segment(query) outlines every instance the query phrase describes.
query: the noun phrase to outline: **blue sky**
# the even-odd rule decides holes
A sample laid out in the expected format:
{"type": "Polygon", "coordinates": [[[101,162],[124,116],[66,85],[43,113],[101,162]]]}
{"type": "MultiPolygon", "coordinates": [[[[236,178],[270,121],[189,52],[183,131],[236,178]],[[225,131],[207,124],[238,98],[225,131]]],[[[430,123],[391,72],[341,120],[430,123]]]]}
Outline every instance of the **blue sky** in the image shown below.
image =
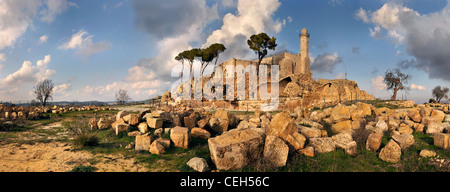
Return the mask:
{"type": "Polygon", "coordinates": [[[250,35],[262,32],[277,37],[278,50],[299,51],[299,33],[302,28],[308,28],[310,35],[310,56],[314,79],[330,79],[346,77],[357,82],[360,88],[383,99],[388,99],[391,93],[384,89],[382,76],[387,69],[398,67],[412,76],[407,85],[410,89],[408,93],[400,92],[399,99],[404,95],[420,104],[431,98],[431,90],[438,85],[449,87],[450,55],[450,8],[445,0],[371,1],[322,0],[318,1],[294,0],[172,0],[168,1],[150,0],[111,0],[105,1],[71,0],[0,0],[0,101],[27,102],[34,98],[32,88],[40,79],[49,78],[55,83],[54,101],[76,101],[90,100],[109,101],[114,100],[114,92],[121,88],[126,89],[133,100],[143,100],[165,92],[177,78],[171,77],[172,71],[181,65],[173,59],[178,52],[195,47],[204,47],[216,42],[223,43],[228,49],[220,58],[220,62],[232,58],[253,59],[257,56],[247,48],[246,41],[250,35]]]}

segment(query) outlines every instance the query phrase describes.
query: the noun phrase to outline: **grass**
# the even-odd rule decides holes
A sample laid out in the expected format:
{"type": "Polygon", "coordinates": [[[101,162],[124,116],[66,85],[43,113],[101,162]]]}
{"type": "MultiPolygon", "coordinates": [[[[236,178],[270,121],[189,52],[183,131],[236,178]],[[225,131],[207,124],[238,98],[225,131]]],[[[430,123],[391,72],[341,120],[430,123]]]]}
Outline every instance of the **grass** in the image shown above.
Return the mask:
{"type": "Polygon", "coordinates": [[[78,166],[74,167],[71,171],[68,172],[95,172],[93,171],[97,170],[97,168],[90,166],[78,166]]]}
{"type": "Polygon", "coordinates": [[[192,158],[197,157],[204,158],[207,162],[211,170],[211,165],[213,165],[210,155],[209,148],[207,144],[207,140],[203,139],[196,138],[192,138],[188,149],[178,148],[171,146],[170,148],[166,149],[164,154],[158,155],[147,152],[141,152],[137,154],[136,158],[138,162],[146,164],[150,168],[160,167],[167,171],[195,172],[194,170],[185,164],[192,158]]]}
{"type": "MultiPolygon", "coordinates": [[[[429,149],[434,151],[438,154],[438,158],[450,159],[450,150],[443,150],[433,145],[434,140],[430,135],[419,133],[414,133],[415,144],[406,150],[402,151],[401,161],[395,164],[382,161],[378,157],[378,152],[372,152],[365,149],[364,141],[367,133],[361,131],[358,142],[358,155],[354,157],[345,154],[344,149],[337,149],[333,152],[321,154],[316,153],[314,157],[309,157],[296,153],[290,154],[286,166],[278,168],[265,168],[248,166],[235,171],[249,172],[260,171],[291,172],[425,172],[449,171],[447,167],[438,167],[433,159],[429,158],[419,158],[420,151],[424,149],[429,149]]],[[[74,142],[80,142],[79,147],[72,150],[83,150],[102,155],[117,154],[136,159],[137,163],[145,165],[152,170],[159,171],[172,171],[193,172],[194,170],[185,164],[192,158],[197,157],[204,158],[212,170],[216,169],[211,159],[208,145],[206,139],[191,138],[189,149],[177,148],[173,146],[167,149],[164,154],[159,155],[151,154],[147,151],[138,152],[133,149],[126,149],[125,146],[135,141],[135,137],[129,137],[125,132],[117,136],[112,129],[105,130],[95,130],[86,132],[88,135],[84,138],[75,139],[74,142]]],[[[55,136],[58,132],[67,131],[71,124],[81,125],[80,120],[95,117],[113,115],[118,111],[104,111],[97,113],[93,111],[72,111],[65,114],[59,115],[52,114],[50,119],[46,119],[34,120],[27,122],[24,125],[12,127],[8,132],[0,133],[0,141],[10,140],[12,142],[48,142],[52,140],[39,139],[28,141],[20,141],[19,134],[27,132],[51,136],[55,136]],[[62,127],[57,127],[47,130],[38,130],[37,127],[44,124],[48,125],[62,120],[62,127]]],[[[96,167],[86,166],[74,167],[73,172],[86,172],[95,171],[96,167]]],[[[328,132],[328,136],[332,136],[331,131],[331,125],[323,121],[321,123],[328,132]]],[[[385,134],[380,148],[385,146],[391,138],[388,134],[385,134]]],[[[168,134],[163,134],[162,138],[170,138],[168,134]]],[[[64,142],[70,142],[67,138],[66,140],[60,139],[64,142]]],[[[135,130],[135,127],[131,127],[130,130],[135,130]]]]}
{"type": "MultiPolygon", "coordinates": [[[[387,103],[388,102],[390,101],[388,100],[361,100],[357,101],[360,102],[370,104],[377,108],[381,108],[385,107],[391,109],[398,109],[399,107],[399,106],[387,103]]],[[[347,102],[347,103],[351,104],[348,102],[347,102]]]]}

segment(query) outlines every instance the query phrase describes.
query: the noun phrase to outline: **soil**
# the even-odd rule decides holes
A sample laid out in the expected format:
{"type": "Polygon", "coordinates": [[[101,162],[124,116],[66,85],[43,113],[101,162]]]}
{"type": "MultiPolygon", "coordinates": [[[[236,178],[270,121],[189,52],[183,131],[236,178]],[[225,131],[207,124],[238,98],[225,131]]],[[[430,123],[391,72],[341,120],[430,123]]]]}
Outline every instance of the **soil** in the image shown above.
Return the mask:
{"type": "Polygon", "coordinates": [[[149,171],[144,167],[135,163],[134,159],[126,158],[120,155],[110,155],[106,156],[102,155],[94,155],[86,151],[73,151],[72,146],[66,143],[56,142],[49,143],[37,143],[33,145],[27,144],[9,144],[0,146],[0,172],[66,172],[71,170],[77,166],[93,166],[100,172],[123,172],[130,171],[132,172],[149,171]]]}
{"type": "Polygon", "coordinates": [[[5,139],[0,144],[0,172],[64,172],[71,171],[74,167],[81,166],[90,166],[95,167],[97,172],[142,172],[151,171],[146,167],[137,163],[134,159],[118,154],[111,155],[99,154],[93,154],[88,151],[74,149],[71,143],[57,141],[60,139],[70,139],[69,131],[62,129],[62,122],[70,119],[45,125],[38,125],[32,129],[17,133],[17,137],[5,139]],[[48,142],[32,142],[41,139],[46,139],[48,142]],[[12,138],[12,142],[5,141],[12,138]],[[15,141],[20,138],[20,142],[15,141]]]}

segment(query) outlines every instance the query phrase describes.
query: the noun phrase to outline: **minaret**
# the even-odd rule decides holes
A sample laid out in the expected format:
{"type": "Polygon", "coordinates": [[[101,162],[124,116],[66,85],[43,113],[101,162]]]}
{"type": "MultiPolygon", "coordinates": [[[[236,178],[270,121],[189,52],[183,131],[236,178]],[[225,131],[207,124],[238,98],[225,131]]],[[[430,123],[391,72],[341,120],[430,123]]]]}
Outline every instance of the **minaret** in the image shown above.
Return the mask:
{"type": "Polygon", "coordinates": [[[299,53],[301,60],[301,73],[309,73],[309,38],[310,36],[307,29],[303,28],[301,31],[300,38],[300,55],[299,53]]]}

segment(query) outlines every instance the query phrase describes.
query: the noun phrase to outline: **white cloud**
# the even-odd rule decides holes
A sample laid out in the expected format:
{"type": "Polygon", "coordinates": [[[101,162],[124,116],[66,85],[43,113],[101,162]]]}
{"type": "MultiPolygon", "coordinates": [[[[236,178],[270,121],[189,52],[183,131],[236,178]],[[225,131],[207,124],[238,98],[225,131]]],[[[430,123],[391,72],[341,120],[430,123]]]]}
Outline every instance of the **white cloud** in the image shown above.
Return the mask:
{"type": "Polygon", "coordinates": [[[13,0],[2,0],[0,3],[0,50],[13,45],[19,37],[23,35],[28,28],[36,14],[41,1],[37,0],[21,1],[13,0]]]}
{"type": "Polygon", "coordinates": [[[375,90],[382,90],[386,89],[387,85],[384,82],[384,78],[383,76],[379,76],[374,79],[371,79],[372,83],[372,88],[375,90]]]}
{"type": "Polygon", "coordinates": [[[412,90],[416,90],[421,91],[426,90],[426,87],[425,87],[421,85],[417,85],[413,83],[410,85],[410,89],[412,90]]]}
{"type": "Polygon", "coordinates": [[[290,24],[293,20],[293,18],[289,16],[288,15],[287,19],[290,24]]]}
{"type": "Polygon", "coordinates": [[[59,46],[59,47],[57,48],[66,50],[69,49],[77,49],[81,47],[83,43],[88,43],[93,41],[91,40],[93,36],[92,35],[85,38],[82,37],[89,34],[86,31],[82,30],[80,30],[80,31],[72,35],[71,39],[65,43],[59,46]]]}
{"type": "Polygon", "coordinates": [[[364,9],[360,8],[356,13],[355,16],[356,18],[361,20],[365,23],[369,23],[369,19],[367,13],[364,9]]]}
{"type": "Polygon", "coordinates": [[[72,90],[72,85],[69,83],[64,83],[62,84],[56,85],[53,90],[53,92],[55,95],[56,96],[69,96],[68,91],[72,90]]]}
{"type": "Polygon", "coordinates": [[[54,20],[56,16],[60,14],[68,8],[72,6],[76,6],[76,4],[65,0],[20,0],[0,0],[0,51],[6,47],[14,46],[15,42],[26,32],[29,26],[32,26],[33,19],[39,14],[41,20],[45,22],[50,23],[54,20]],[[42,9],[39,11],[40,7],[42,9]]]}
{"type": "Polygon", "coordinates": [[[167,90],[169,86],[159,80],[144,80],[146,81],[130,82],[125,82],[117,81],[103,86],[92,86],[88,85],[81,90],[82,93],[89,95],[91,99],[114,100],[114,96],[116,91],[120,89],[128,90],[128,93],[131,98],[138,100],[142,100],[147,99],[151,96],[156,96],[156,94],[161,94],[167,90]]]}
{"type": "Polygon", "coordinates": [[[280,7],[281,3],[277,0],[238,0],[237,7],[237,11],[235,14],[229,13],[224,16],[223,20],[223,24],[221,28],[213,32],[207,39],[205,46],[215,43],[223,43],[227,49],[222,58],[232,57],[239,58],[251,58],[255,56],[252,53],[245,42],[251,35],[263,32],[274,35],[280,32],[285,23],[285,21],[274,20],[273,16],[276,10],[280,7]]]}
{"type": "Polygon", "coordinates": [[[46,35],[44,35],[39,38],[39,43],[46,43],[48,39],[48,36],[46,35]]]}
{"type": "Polygon", "coordinates": [[[42,80],[47,79],[54,75],[57,72],[54,70],[48,69],[48,64],[51,60],[51,56],[50,55],[46,55],[43,60],[38,60],[34,66],[30,61],[24,61],[20,69],[13,73],[6,76],[6,78],[0,80],[0,85],[6,87],[19,87],[23,85],[23,84],[32,83],[37,83],[37,82],[42,80]]]}
{"type": "MultiPolygon", "coordinates": [[[[371,30],[371,37],[378,38],[383,36],[383,31],[386,31],[386,37],[396,45],[404,45],[407,54],[414,57],[413,61],[403,67],[413,67],[422,70],[428,74],[430,78],[442,79],[450,82],[450,77],[447,72],[450,71],[450,55],[448,51],[450,48],[450,4],[447,3],[446,7],[438,11],[429,13],[422,15],[410,8],[406,7],[401,3],[397,3],[397,1],[393,1],[385,4],[380,8],[367,14],[368,23],[375,25],[375,29],[371,30]]],[[[358,15],[361,10],[356,13],[358,15]]]]}
{"type": "Polygon", "coordinates": [[[41,17],[40,19],[45,22],[50,23],[54,20],[56,16],[60,14],[66,10],[70,7],[78,7],[76,3],[70,2],[66,0],[44,0],[43,2],[45,6],[44,7],[40,12],[41,17]]]}
{"type": "Polygon", "coordinates": [[[95,43],[92,41],[93,35],[89,35],[89,33],[88,32],[84,30],[80,30],[80,31],[72,35],[71,39],[59,46],[58,49],[66,50],[70,49],[77,50],[76,52],[77,54],[81,54],[86,56],[90,56],[94,54],[108,50],[112,47],[111,46],[110,44],[104,41],[95,43]]]}
{"type": "Polygon", "coordinates": [[[381,32],[381,27],[379,26],[375,26],[373,30],[369,28],[370,34],[370,36],[376,39],[378,39],[383,38],[382,31],[381,32]]]}
{"type": "MultiPolygon", "coordinates": [[[[122,81],[117,81],[106,85],[96,86],[86,86],[80,92],[90,95],[100,97],[104,100],[113,99],[115,91],[121,88],[126,89],[132,98],[137,100],[146,99],[157,94],[161,94],[169,89],[174,78],[171,77],[172,69],[180,67],[180,62],[173,59],[177,54],[183,51],[192,48],[193,43],[204,44],[201,46],[207,46],[213,43],[224,43],[228,51],[244,50],[244,54],[238,52],[232,57],[239,57],[247,55],[254,57],[253,53],[249,51],[245,41],[253,34],[261,32],[276,33],[280,32],[283,26],[290,20],[289,17],[280,21],[272,18],[280,4],[277,0],[261,1],[253,1],[247,0],[231,1],[227,3],[237,2],[237,10],[236,14],[227,14],[223,19],[224,25],[210,35],[204,34],[205,26],[215,20],[219,19],[217,9],[218,3],[208,7],[205,1],[195,0],[184,1],[180,4],[164,3],[140,0],[133,1],[135,10],[137,17],[136,22],[137,26],[150,35],[160,39],[156,45],[158,52],[154,57],[141,59],[135,66],[129,68],[127,77],[122,81]],[[169,17],[166,15],[172,12],[176,13],[169,17]]],[[[84,35],[82,30],[79,35],[75,34],[73,43],[69,41],[59,47],[62,49],[68,47],[79,47],[83,40],[87,38],[87,31],[84,35]]],[[[224,54],[219,58],[227,58],[224,54]]],[[[223,2],[219,3],[223,6],[223,2]]]]}

